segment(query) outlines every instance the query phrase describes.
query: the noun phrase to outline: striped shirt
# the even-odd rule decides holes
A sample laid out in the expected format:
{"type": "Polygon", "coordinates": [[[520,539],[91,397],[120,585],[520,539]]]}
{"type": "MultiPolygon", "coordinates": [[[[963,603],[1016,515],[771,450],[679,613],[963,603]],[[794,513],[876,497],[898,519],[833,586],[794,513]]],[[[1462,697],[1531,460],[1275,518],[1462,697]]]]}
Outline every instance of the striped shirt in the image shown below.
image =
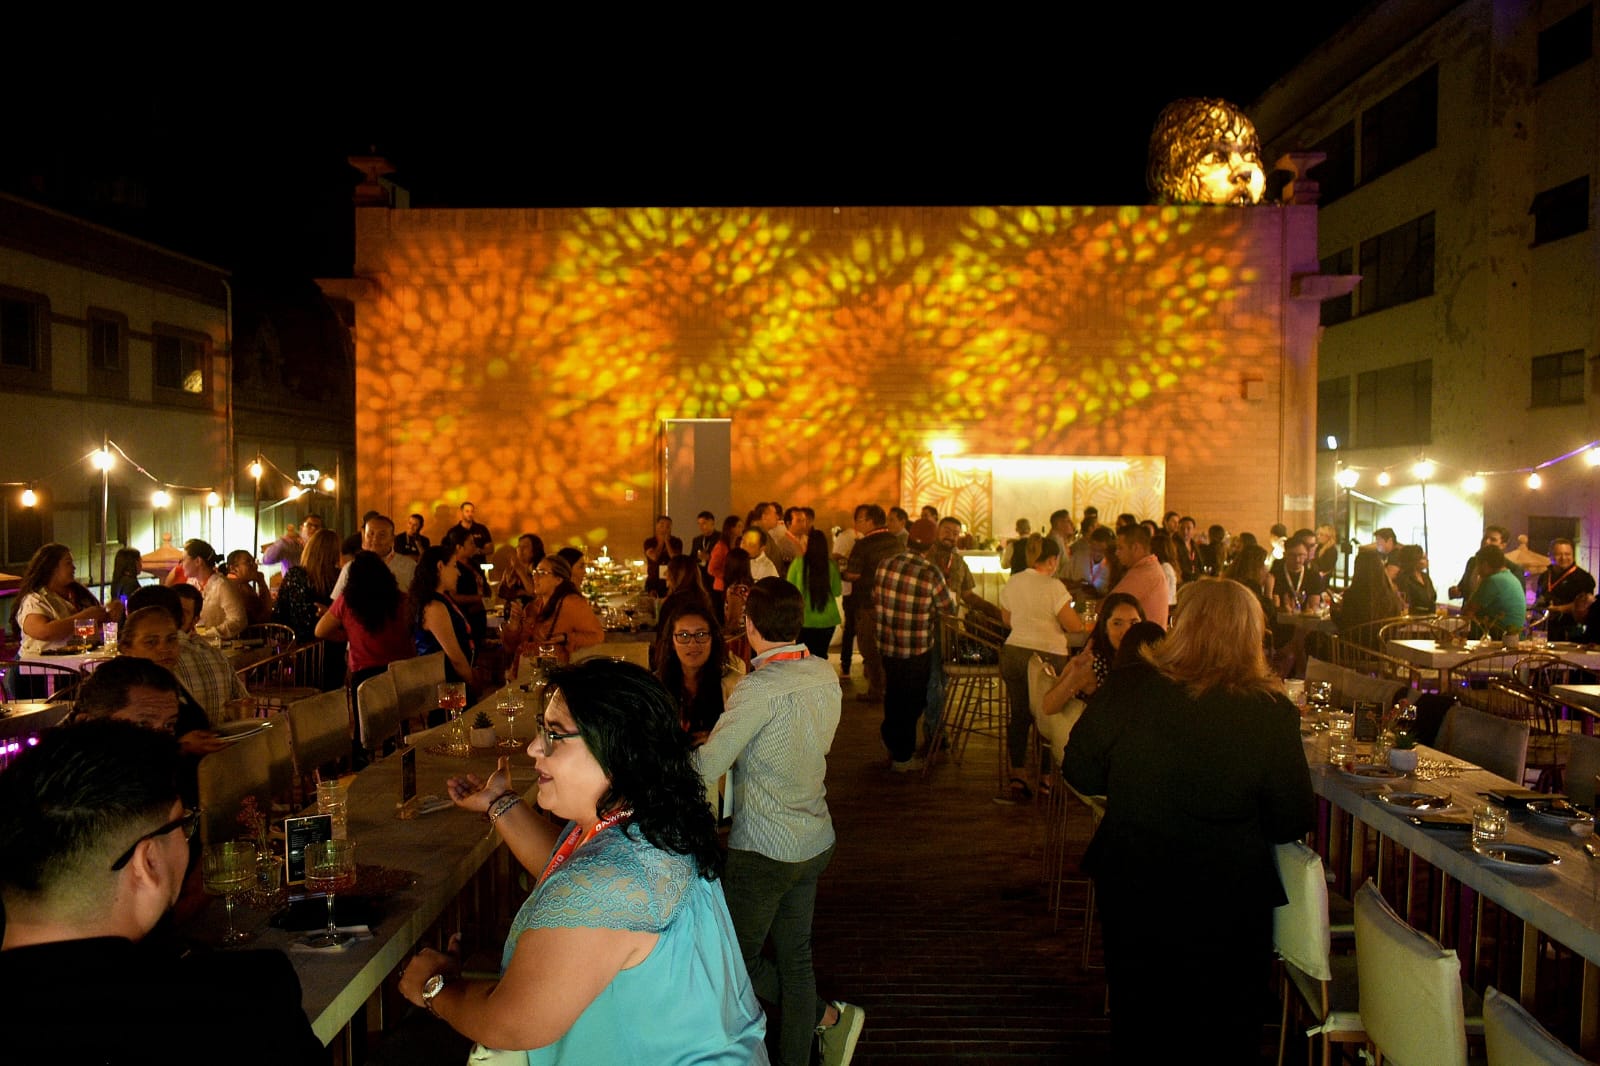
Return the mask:
{"type": "Polygon", "coordinates": [[[939,612],[956,613],[959,604],[955,594],[937,567],[922,555],[908,550],[886,560],[877,567],[873,583],[873,600],[878,647],[882,656],[892,658],[912,658],[928,651],[933,644],[939,612]]]}
{"type": "Polygon", "coordinates": [[[737,684],[708,740],[691,756],[703,779],[712,782],[734,765],[734,820],[729,842],[732,849],[752,851],[779,862],[796,863],[816,857],[836,840],[826,801],[826,759],[840,720],[841,696],[837,675],[826,661],[809,657],[803,645],[795,644],[771,649],[752,660],[752,671],[737,684]]]}
{"type": "MultiPolygon", "coordinates": [[[[248,695],[246,688],[221,651],[188,634],[183,634],[180,641],[180,657],[173,673],[188,692],[205,711],[213,725],[227,720],[226,705],[230,700],[242,698],[248,695]]],[[[226,580],[219,575],[213,580],[226,580]]]]}

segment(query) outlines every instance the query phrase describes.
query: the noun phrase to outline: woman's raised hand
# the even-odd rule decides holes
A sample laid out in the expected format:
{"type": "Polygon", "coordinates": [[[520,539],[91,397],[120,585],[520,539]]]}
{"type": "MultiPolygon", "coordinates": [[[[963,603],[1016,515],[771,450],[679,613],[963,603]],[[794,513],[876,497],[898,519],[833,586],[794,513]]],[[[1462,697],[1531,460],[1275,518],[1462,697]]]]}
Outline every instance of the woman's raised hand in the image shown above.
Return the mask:
{"type": "Polygon", "coordinates": [[[508,755],[499,758],[497,770],[486,780],[481,780],[474,775],[469,774],[462,777],[452,777],[447,780],[446,787],[452,802],[460,808],[484,814],[495,800],[510,790],[510,761],[508,755]]]}

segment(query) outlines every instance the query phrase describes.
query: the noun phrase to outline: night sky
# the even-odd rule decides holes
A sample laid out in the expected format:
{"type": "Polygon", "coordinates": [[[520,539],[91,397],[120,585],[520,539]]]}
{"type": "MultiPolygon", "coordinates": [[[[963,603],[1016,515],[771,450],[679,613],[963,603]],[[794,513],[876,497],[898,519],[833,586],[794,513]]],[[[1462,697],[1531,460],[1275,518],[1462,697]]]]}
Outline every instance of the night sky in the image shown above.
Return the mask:
{"type": "Polygon", "coordinates": [[[570,54],[546,40],[511,65],[484,58],[481,68],[455,74],[399,55],[382,65],[370,55],[330,54],[269,73],[243,61],[220,80],[171,73],[112,79],[80,96],[35,97],[23,117],[27,130],[0,154],[0,187],[264,280],[348,275],[351,259],[350,195],[357,176],[344,157],[374,148],[392,161],[415,206],[742,205],[785,204],[1144,203],[1145,142],[1160,107],[1183,95],[1219,95],[1246,106],[1360,6],[1338,3],[1294,12],[1295,26],[1150,27],[1156,12],[977,24],[930,39],[852,36],[865,8],[846,20],[815,27],[811,42],[726,39],[696,47],[664,40],[646,57],[603,50],[575,36],[570,54]],[[1136,33],[1160,38],[1134,47],[1136,33]]]}

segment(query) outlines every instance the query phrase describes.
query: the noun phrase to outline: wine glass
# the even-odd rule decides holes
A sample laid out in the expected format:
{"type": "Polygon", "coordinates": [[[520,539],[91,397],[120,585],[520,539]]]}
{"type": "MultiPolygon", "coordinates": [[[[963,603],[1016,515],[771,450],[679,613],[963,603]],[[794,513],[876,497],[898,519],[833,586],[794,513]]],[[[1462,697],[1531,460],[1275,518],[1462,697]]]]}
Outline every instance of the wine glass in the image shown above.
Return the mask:
{"type": "Polygon", "coordinates": [[[91,646],[96,636],[97,624],[93,618],[75,618],[73,622],[75,635],[80,646],[85,649],[91,646]]]}
{"type": "Polygon", "coordinates": [[[505,716],[508,728],[508,737],[500,742],[499,747],[506,750],[516,751],[521,743],[515,738],[515,719],[524,707],[522,693],[513,690],[509,690],[501,695],[501,711],[505,716]]]}
{"type": "Polygon", "coordinates": [[[227,915],[227,928],[222,939],[223,944],[235,944],[251,940],[255,934],[237,930],[233,921],[236,896],[254,890],[257,882],[258,851],[253,843],[244,840],[208,845],[202,854],[204,889],[210,894],[223,896],[227,915]]]}
{"type": "Polygon", "coordinates": [[[465,754],[467,750],[461,727],[461,716],[466,706],[466,687],[463,682],[438,682],[436,689],[439,708],[447,713],[451,726],[451,750],[458,754],[465,754]]]}
{"type": "Polygon", "coordinates": [[[306,889],[308,893],[322,892],[326,894],[328,924],[325,930],[308,936],[303,943],[315,948],[336,947],[355,939],[354,935],[340,931],[335,922],[335,896],[337,892],[350,890],[356,885],[356,869],[354,843],[347,840],[331,840],[309,845],[305,852],[306,889]]]}

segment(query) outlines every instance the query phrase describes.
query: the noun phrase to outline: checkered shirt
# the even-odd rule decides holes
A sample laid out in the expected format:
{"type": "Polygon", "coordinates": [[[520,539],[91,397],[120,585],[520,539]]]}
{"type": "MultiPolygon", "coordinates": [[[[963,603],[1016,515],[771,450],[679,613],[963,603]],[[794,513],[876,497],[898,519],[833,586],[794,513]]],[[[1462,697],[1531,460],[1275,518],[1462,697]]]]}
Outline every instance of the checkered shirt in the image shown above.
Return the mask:
{"type": "Polygon", "coordinates": [[[923,556],[908,550],[881,562],[875,572],[872,591],[878,647],[883,656],[891,658],[911,658],[926,652],[933,644],[940,611],[956,614],[959,605],[956,595],[936,566],[923,556]]]}

